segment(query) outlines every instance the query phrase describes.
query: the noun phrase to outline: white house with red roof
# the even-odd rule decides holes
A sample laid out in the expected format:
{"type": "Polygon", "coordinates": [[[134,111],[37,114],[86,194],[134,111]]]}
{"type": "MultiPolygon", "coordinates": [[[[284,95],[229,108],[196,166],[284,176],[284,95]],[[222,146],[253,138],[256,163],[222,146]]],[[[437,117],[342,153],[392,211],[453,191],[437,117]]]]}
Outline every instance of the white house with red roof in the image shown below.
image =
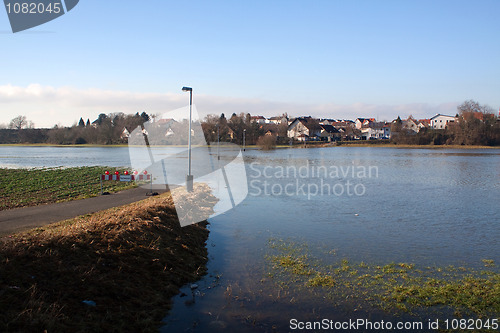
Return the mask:
{"type": "Polygon", "coordinates": [[[267,119],[265,117],[261,116],[251,116],[251,121],[254,122],[261,124],[263,124],[267,123],[267,119]]]}
{"type": "Polygon", "coordinates": [[[355,121],[355,127],[358,129],[360,129],[364,127],[368,127],[370,124],[371,123],[376,121],[375,118],[357,118],[355,121]]]}

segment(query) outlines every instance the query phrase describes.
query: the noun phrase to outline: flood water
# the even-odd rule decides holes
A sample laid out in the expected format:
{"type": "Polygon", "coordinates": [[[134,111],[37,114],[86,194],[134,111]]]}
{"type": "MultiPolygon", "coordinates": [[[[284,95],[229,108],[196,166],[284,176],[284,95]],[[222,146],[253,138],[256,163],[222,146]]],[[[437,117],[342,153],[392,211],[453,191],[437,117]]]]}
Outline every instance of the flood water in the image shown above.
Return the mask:
{"type": "MultiPolygon", "coordinates": [[[[500,208],[500,150],[408,149],[358,147],[334,147],[330,148],[284,149],[267,152],[249,149],[244,153],[249,193],[246,199],[234,209],[210,219],[210,235],[207,245],[209,253],[208,273],[193,291],[187,285],[181,290],[184,295],[175,297],[173,308],[166,317],[161,332],[189,332],[224,331],[256,332],[289,331],[289,320],[294,317],[302,321],[326,318],[340,320],[366,318],[390,320],[395,318],[381,311],[352,312],[356,305],[348,302],[334,306],[319,294],[312,295],[309,291],[290,290],[286,297],[279,296],[276,282],[268,277],[269,239],[281,239],[306,244],[316,257],[327,260],[325,253],[334,250],[337,258],[347,258],[351,261],[384,265],[391,262],[405,262],[424,267],[453,265],[481,269],[483,259],[500,260],[500,208]]],[[[128,166],[128,148],[60,148],[0,147],[0,167],[23,167],[94,165],[128,166]]]]}
{"type": "Polygon", "coordinates": [[[34,146],[0,146],[0,168],[27,168],[60,167],[98,166],[121,167],[130,165],[129,150],[125,147],[58,147],[42,146],[38,147],[34,146]]]}
{"type": "Polygon", "coordinates": [[[282,239],[307,244],[312,253],[324,260],[328,251],[334,250],[337,258],[347,258],[351,261],[384,265],[391,262],[413,262],[417,267],[453,265],[481,269],[483,259],[500,260],[500,212],[498,199],[500,194],[500,150],[451,150],[335,147],[331,148],[280,150],[269,152],[247,150],[245,157],[249,186],[249,194],[246,200],[234,209],[210,220],[209,254],[208,275],[198,283],[199,287],[193,293],[187,285],[182,291],[188,296],[176,297],[173,309],[167,317],[162,332],[190,332],[223,331],[256,332],[290,331],[289,320],[293,318],[304,321],[326,318],[339,321],[363,318],[374,320],[397,320],[382,311],[372,310],[353,312],[357,305],[346,301],[344,306],[334,306],[320,294],[312,295],[308,291],[292,290],[285,296],[279,295],[277,281],[267,278],[269,246],[269,239],[282,239]],[[351,196],[347,192],[346,181],[351,183],[351,196]],[[325,191],[317,190],[308,184],[315,184],[325,191]]]}

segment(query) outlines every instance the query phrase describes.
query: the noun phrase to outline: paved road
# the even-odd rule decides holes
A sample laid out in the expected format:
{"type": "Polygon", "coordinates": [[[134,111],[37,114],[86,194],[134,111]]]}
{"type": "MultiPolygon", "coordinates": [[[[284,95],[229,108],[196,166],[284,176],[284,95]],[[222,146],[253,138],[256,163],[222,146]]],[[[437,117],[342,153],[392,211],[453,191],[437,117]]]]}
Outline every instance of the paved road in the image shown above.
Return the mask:
{"type": "MultiPolygon", "coordinates": [[[[100,196],[87,199],[77,200],[59,203],[28,207],[0,211],[0,235],[5,235],[24,230],[42,226],[48,224],[103,210],[124,205],[147,198],[146,194],[148,190],[140,187],[115,193],[108,195],[100,196]]],[[[161,190],[155,189],[154,191],[161,193],[166,192],[161,190]]]]}

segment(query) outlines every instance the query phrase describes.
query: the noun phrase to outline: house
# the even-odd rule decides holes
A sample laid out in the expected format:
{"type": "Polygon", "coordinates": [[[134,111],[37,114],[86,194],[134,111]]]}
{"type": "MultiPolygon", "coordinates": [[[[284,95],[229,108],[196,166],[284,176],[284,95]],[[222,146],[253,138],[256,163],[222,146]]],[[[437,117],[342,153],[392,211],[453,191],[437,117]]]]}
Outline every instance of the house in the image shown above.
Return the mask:
{"type": "Polygon", "coordinates": [[[361,132],[360,130],[355,128],[355,122],[351,120],[347,120],[337,119],[330,124],[339,131],[340,136],[343,140],[347,140],[360,139],[361,132]]]}
{"type": "Polygon", "coordinates": [[[125,126],[120,136],[120,139],[128,139],[130,136],[130,132],[128,131],[126,127],[125,126]]]}
{"type": "Polygon", "coordinates": [[[418,122],[411,116],[404,120],[402,120],[402,129],[407,131],[410,132],[416,133],[419,132],[420,128],[418,126],[418,122]]]}
{"type": "Polygon", "coordinates": [[[320,124],[319,120],[309,117],[301,117],[297,118],[289,125],[287,133],[288,137],[301,141],[329,141],[336,140],[340,138],[341,134],[338,129],[331,125],[320,124]]]}
{"type": "Polygon", "coordinates": [[[322,129],[321,128],[318,120],[314,119],[310,117],[300,117],[294,119],[289,126],[287,132],[287,137],[295,139],[301,141],[307,141],[316,140],[320,139],[322,129]]]}
{"type": "Polygon", "coordinates": [[[390,129],[385,122],[370,122],[369,126],[361,128],[361,138],[364,140],[378,139],[389,138],[390,136],[390,129]]]}
{"type": "Polygon", "coordinates": [[[272,123],[277,125],[282,124],[288,124],[288,118],[285,116],[278,116],[274,117],[270,117],[268,120],[269,123],[272,123]]]}
{"type": "Polygon", "coordinates": [[[175,134],[173,130],[171,129],[173,128],[168,128],[165,134],[166,137],[170,136],[175,134]]]}
{"type": "Polygon", "coordinates": [[[272,129],[268,129],[265,133],[265,136],[272,136],[276,137],[278,134],[276,130],[272,129]]]}
{"type": "Polygon", "coordinates": [[[482,122],[484,122],[486,117],[485,118],[485,113],[479,112],[473,112],[472,115],[474,118],[482,122]]]}
{"type": "Polygon", "coordinates": [[[234,140],[236,136],[236,134],[229,126],[228,129],[227,133],[230,139],[230,140],[234,140]]]}
{"type": "Polygon", "coordinates": [[[353,128],[355,127],[355,123],[353,121],[347,120],[335,120],[335,121],[331,123],[331,125],[338,129],[345,128],[343,129],[349,128],[353,128]]]}
{"type": "Polygon", "coordinates": [[[390,139],[391,137],[391,124],[386,122],[382,128],[383,132],[383,139],[390,139]]]}
{"type": "Polygon", "coordinates": [[[457,118],[455,117],[446,115],[438,114],[431,118],[430,119],[430,127],[433,129],[445,129],[448,125],[450,123],[456,122],[457,118]]]}
{"type": "Polygon", "coordinates": [[[495,116],[491,113],[475,112],[463,112],[460,118],[467,122],[475,119],[481,122],[485,122],[489,120],[493,120],[495,116]]]}
{"type": "Polygon", "coordinates": [[[419,127],[419,131],[425,128],[429,128],[430,126],[430,119],[419,119],[417,125],[419,127]]]}
{"type": "Polygon", "coordinates": [[[155,122],[159,125],[163,125],[170,126],[176,122],[174,119],[170,118],[162,118],[160,119],[159,119],[155,122]]]}
{"type": "Polygon", "coordinates": [[[255,122],[259,124],[264,124],[268,121],[267,120],[265,117],[261,116],[251,116],[251,122],[255,122]]]}
{"type": "Polygon", "coordinates": [[[320,136],[319,134],[320,140],[322,140],[331,141],[340,139],[341,134],[338,129],[331,125],[326,125],[320,124],[320,136]]]}
{"type": "Polygon", "coordinates": [[[331,125],[336,121],[333,119],[320,119],[319,124],[324,125],[331,125]]]}
{"type": "Polygon", "coordinates": [[[178,122],[172,118],[159,118],[161,119],[156,119],[153,126],[154,126],[158,129],[161,129],[165,131],[164,137],[170,137],[175,134],[174,128],[178,125],[178,122]]]}
{"type": "Polygon", "coordinates": [[[368,127],[371,122],[375,122],[376,121],[375,118],[357,118],[355,121],[355,127],[358,129],[360,129],[364,127],[368,127]]]}
{"type": "Polygon", "coordinates": [[[379,138],[379,135],[381,139],[382,138],[380,130],[378,129],[373,128],[369,127],[366,127],[361,129],[361,136],[362,140],[366,140],[377,139],[379,138]]]}

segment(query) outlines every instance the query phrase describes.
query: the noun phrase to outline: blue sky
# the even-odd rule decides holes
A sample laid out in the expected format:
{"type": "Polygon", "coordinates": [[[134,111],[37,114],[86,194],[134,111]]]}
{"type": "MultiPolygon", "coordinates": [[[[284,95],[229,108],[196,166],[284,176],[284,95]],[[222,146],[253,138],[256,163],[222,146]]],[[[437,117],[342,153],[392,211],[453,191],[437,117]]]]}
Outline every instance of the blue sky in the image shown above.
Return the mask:
{"type": "Polygon", "coordinates": [[[304,114],[337,118],[354,118],[358,116],[372,116],[388,120],[401,116],[429,117],[437,113],[455,113],[456,105],[467,99],[475,99],[498,110],[500,106],[500,1],[240,1],[164,1],[154,0],[139,2],[82,0],[71,12],[51,22],[24,32],[12,34],[6,13],[0,9],[1,70],[0,75],[0,124],[7,124],[16,114],[24,114],[39,127],[48,127],[58,123],[69,126],[81,116],[95,119],[99,113],[145,111],[158,114],[183,106],[189,101],[179,90],[185,85],[193,86],[198,111],[206,113],[225,112],[246,112],[271,116],[283,112],[296,116],[304,114]]]}

